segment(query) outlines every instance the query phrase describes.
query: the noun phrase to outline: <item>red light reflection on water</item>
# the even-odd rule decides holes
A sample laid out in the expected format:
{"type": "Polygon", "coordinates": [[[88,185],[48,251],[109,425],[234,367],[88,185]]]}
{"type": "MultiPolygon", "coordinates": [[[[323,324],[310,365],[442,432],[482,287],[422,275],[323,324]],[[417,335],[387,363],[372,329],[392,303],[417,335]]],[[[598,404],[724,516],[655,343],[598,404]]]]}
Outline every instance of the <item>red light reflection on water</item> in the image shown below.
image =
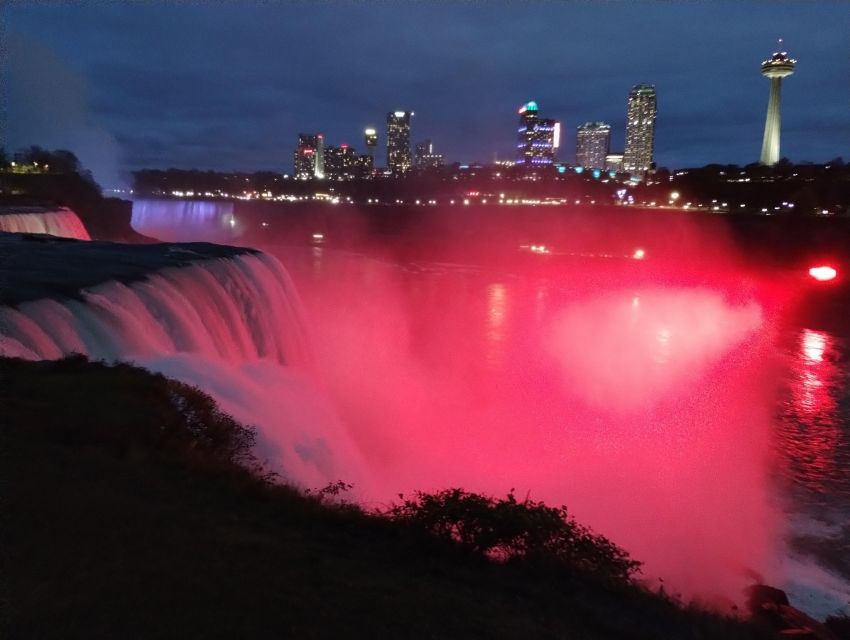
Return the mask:
{"type": "Polygon", "coordinates": [[[822,362],[824,353],[827,347],[829,337],[824,333],[806,329],[803,333],[802,338],[802,350],[806,360],[811,364],[822,362]]]}
{"type": "Polygon", "coordinates": [[[821,493],[829,492],[829,484],[849,473],[838,465],[837,452],[841,448],[842,433],[838,414],[839,410],[836,396],[841,388],[840,370],[836,364],[834,337],[827,332],[804,329],[799,336],[797,351],[793,354],[789,404],[786,409],[780,446],[788,462],[794,481],[809,490],[821,493]]]}

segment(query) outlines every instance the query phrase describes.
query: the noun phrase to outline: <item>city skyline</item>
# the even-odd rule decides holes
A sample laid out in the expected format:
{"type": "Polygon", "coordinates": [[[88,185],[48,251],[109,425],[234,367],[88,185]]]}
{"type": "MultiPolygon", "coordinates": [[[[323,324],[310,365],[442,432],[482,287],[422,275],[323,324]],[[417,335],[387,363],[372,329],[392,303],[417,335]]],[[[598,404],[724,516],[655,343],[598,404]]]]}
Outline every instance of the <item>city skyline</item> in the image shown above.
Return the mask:
{"type": "MultiPolygon", "coordinates": [[[[843,54],[846,26],[844,5],[836,2],[783,3],[781,11],[757,11],[765,2],[696,4],[536,4],[534,12],[523,12],[518,5],[495,3],[485,12],[468,5],[414,5],[401,8],[378,4],[249,5],[250,10],[222,5],[132,5],[120,8],[99,4],[52,5],[18,2],[6,9],[7,61],[4,103],[7,115],[3,138],[9,148],[30,144],[75,150],[96,175],[145,167],[194,167],[217,170],[271,169],[288,172],[298,131],[322,131],[328,140],[362,148],[363,128],[371,125],[384,134],[383,114],[399,105],[416,112],[413,139],[429,138],[449,162],[513,159],[516,105],[534,99],[545,106],[546,115],[572,131],[583,122],[604,121],[612,126],[611,150],[623,150],[626,124],[625,101],[631,85],[654,84],[664,104],[657,123],[655,157],[658,166],[697,166],[711,162],[744,164],[758,161],[764,124],[765,88],[757,64],[772,53],[778,36],[803,64],[783,97],[782,153],[796,161],[823,161],[845,154],[850,134],[850,91],[843,54]],[[340,46],[353,52],[343,57],[321,49],[311,54],[311,65],[286,64],[315,30],[339,34],[340,46]],[[398,21],[421,26],[424,34],[443,28],[440,42],[390,27],[398,21]],[[512,54],[533,35],[530,54],[548,62],[531,67],[512,54]],[[600,43],[597,31],[603,25],[608,36],[600,43]],[[693,73],[694,60],[703,65],[699,74],[693,73]],[[44,99],[58,91],[63,100],[44,99]]],[[[565,136],[558,159],[569,161],[574,157],[574,136],[565,136]]]]}

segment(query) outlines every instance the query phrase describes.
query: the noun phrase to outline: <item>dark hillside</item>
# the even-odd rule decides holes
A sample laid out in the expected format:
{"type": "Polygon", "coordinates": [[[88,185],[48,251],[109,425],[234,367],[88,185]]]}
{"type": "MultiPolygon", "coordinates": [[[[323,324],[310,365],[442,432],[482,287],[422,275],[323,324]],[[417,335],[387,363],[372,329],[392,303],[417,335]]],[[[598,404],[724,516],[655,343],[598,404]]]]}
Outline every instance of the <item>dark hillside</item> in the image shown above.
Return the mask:
{"type": "Polygon", "coordinates": [[[393,521],[266,482],[244,469],[252,433],[218,411],[210,399],[198,391],[127,365],[109,367],[79,358],[50,364],[0,360],[0,401],[4,425],[3,575],[7,578],[7,610],[14,638],[445,638],[756,638],[754,627],[682,608],[636,587],[532,567],[497,564],[450,543],[415,533],[393,521]]]}

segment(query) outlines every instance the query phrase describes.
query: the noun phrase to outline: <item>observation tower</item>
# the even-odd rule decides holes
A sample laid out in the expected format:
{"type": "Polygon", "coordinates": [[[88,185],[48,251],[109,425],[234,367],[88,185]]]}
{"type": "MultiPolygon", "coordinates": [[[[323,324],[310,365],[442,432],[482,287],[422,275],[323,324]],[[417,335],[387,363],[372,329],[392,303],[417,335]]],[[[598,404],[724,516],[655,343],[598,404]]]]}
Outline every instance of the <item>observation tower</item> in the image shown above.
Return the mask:
{"type": "Polygon", "coordinates": [[[770,59],[764,61],[761,66],[761,73],[770,80],[770,90],[760,162],[760,164],[770,166],[775,165],[780,157],[780,107],[782,79],[793,74],[796,61],[788,56],[787,52],[783,51],[783,41],[779,38],[778,45],[778,51],[774,53],[770,59]]]}

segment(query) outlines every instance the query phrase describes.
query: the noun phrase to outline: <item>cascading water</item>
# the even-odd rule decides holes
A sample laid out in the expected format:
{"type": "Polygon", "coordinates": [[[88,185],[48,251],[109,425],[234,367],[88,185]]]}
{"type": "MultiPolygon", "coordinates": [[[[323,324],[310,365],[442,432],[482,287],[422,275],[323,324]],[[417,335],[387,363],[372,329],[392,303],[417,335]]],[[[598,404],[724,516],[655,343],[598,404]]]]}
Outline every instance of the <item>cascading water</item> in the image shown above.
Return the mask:
{"type": "Polygon", "coordinates": [[[90,240],[90,237],[84,225],[75,212],[67,208],[60,208],[55,210],[13,210],[9,212],[0,212],[0,232],[49,234],[54,236],[84,240],[90,240]]]}
{"type": "Polygon", "coordinates": [[[357,451],[305,372],[310,366],[311,359],[301,320],[298,298],[286,272],[277,260],[262,253],[245,253],[231,257],[196,261],[186,266],[164,268],[139,281],[126,284],[112,280],[80,291],[79,299],[38,299],[0,308],[0,356],[54,360],[77,352],[96,360],[127,361],[195,385],[212,394],[223,409],[242,422],[258,426],[258,452],[262,460],[293,483],[309,487],[323,486],[340,478],[361,480],[357,451]]]}
{"type": "Polygon", "coordinates": [[[226,201],[160,200],[138,200],[133,203],[131,226],[137,230],[144,229],[145,234],[167,241],[196,240],[201,237],[214,241],[222,242],[232,238],[238,230],[234,212],[234,203],[226,201]]]}
{"type": "MultiPolygon", "coordinates": [[[[292,323],[260,299],[276,300],[257,285],[253,266],[247,283],[228,274],[233,265],[269,258],[241,256],[214,268],[215,261],[162,270],[135,284],[90,286],[79,301],[24,303],[0,315],[7,353],[48,358],[79,350],[97,357],[129,360],[201,387],[241,422],[260,426],[261,455],[277,463],[286,478],[313,488],[337,479],[354,483],[363,498],[385,502],[401,491],[442,489],[452,485],[499,495],[512,487],[553,504],[568,504],[575,516],[646,562],[646,578],[663,577],[667,589],[689,596],[737,599],[756,573],[776,585],[804,574],[782,557],[783,519],[769,475],[776,370],[769,319],[749,290],[735,283],[674,286],[671,274],[656,275],[649,283],[594,266],[559,269],[555,278],[522,279],[510,274],[474,276],[464,270],[411,271],[397,264],[376,270],[358,256],[355,270],[333,266],[330,253],[318,247],[305,252],[300,277],[294,254],[275,246],[305,290],[323,386],[321,398],[291,364],[292,323]],[[281,351],[261,340],[267,333],[286,336],[281,351]],[[345,429],[330,413],[340,413],[345,429]]],[[[132,224],[142,232],[170,239],[232,239],[240,229],[229,203],[153,202],[135,202],[132,224]]],[[[837,598],[809,600],[809,609],[829,613],[837,598]]],[[[848,593],[838,582],[828,593],[848,593]]]]}

